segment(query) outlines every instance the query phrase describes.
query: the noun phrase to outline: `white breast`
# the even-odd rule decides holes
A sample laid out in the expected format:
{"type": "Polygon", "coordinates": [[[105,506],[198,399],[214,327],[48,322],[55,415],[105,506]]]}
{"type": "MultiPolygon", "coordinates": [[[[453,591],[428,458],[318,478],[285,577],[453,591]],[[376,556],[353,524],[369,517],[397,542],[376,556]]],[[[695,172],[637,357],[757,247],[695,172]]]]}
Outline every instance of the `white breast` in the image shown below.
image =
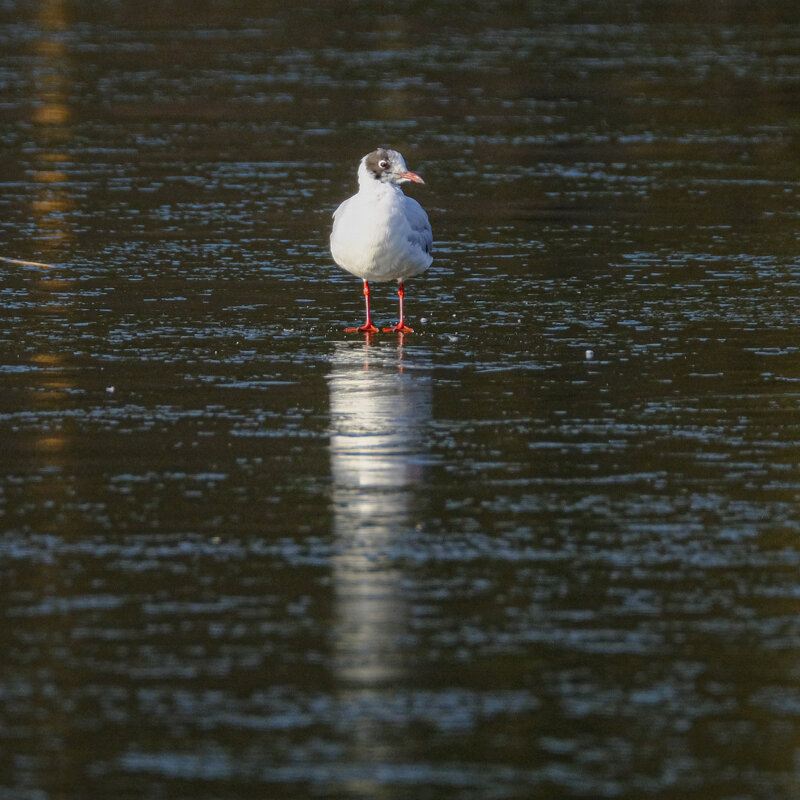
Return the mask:
{"type": "Polygon", "coordinates": [[[362,279],[372,281],[404,280],[424,272],[432,262],[432,232],[426,213],[415,199],[406,196],[397,186],[379,184],[371,191],[362,191],[342,203],[334,214],[334,223],[330,241],[333,258],[341,267],[362,279]]]}

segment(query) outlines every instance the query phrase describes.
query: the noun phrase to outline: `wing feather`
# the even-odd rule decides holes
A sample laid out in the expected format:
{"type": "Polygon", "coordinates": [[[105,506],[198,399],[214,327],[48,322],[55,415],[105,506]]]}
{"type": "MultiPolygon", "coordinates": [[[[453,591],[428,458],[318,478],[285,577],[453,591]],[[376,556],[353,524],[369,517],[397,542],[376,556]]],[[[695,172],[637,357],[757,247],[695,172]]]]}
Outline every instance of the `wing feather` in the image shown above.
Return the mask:
{"type": "Polygon", "coordinates": [[[414,246],[418,247],[428,255],[432,254],[433,244],[432,229],[426,213],[420,204],[413,198],[405,196],[406,201],[405,206],[405,212],[409,227],[408,239],[414,246]]]}

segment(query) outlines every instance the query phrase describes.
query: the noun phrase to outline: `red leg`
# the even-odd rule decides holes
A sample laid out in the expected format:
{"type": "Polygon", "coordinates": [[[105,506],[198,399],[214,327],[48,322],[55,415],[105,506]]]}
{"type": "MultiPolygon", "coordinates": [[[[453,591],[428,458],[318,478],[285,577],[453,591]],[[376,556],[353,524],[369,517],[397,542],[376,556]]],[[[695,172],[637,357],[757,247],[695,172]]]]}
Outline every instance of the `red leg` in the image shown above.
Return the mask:
{"type": "Polygon", "coordinates": [[[399,312],[399,320],[396,326],[383,328],[383,332],[390,332],[409,333],[413,332],[413,329],[404,324],[404,286],[402,282],[398,282],[399,312]]]}
{"type": "Polygon", "coordinates": [[[368,282],[364,279],[363,284],[363,293],[365,298],[366,314],[365,324],[360,327],[352,327],[346,328],[346,332],[355,332],[374,333],[378,332],[378,328],[372,324],[370,308],[370,291],[368,282]]]}

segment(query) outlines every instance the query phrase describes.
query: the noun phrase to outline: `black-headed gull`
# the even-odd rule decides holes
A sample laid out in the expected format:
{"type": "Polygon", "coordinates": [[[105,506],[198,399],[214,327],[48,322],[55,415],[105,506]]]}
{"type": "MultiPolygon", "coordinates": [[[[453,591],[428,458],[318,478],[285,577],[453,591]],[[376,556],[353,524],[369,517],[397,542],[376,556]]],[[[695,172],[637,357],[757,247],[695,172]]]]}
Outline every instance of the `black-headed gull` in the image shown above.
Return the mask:
{"type": "Polygon", "coordinates": [[[425,183],[419,175],[408,170],[402,155],[393,149],[379,148],[362,158],[358,170],[359,192],[339,205],[335,212],[330,244],[333,257],[337,264],[362,280],[366,307],[366,320],[363,326],[345,330],[373,333],[378,331],[371,318],[369,281],[398,281],[399,320],[396,326],[382,329],[386,332],[409,333],[413,330],[404,323],[404,281],[425,272],[432,262],[432,231],[426,212],[416,200],[405,195],[399,185],[409,181],[425,183]]]}

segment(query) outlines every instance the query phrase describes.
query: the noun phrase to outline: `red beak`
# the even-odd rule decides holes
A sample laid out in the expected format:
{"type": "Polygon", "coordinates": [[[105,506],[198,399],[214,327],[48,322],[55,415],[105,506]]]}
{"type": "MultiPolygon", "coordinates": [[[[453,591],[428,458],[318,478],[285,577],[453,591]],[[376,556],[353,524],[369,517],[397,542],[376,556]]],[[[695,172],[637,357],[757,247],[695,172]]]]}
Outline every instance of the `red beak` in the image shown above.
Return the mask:
{"type": "Polygon", "coordinates": [[[416,173],[410,171],[406,171],[400,175],[402,179],[418,183],[425,184],[424,180],[416,173]]]}

